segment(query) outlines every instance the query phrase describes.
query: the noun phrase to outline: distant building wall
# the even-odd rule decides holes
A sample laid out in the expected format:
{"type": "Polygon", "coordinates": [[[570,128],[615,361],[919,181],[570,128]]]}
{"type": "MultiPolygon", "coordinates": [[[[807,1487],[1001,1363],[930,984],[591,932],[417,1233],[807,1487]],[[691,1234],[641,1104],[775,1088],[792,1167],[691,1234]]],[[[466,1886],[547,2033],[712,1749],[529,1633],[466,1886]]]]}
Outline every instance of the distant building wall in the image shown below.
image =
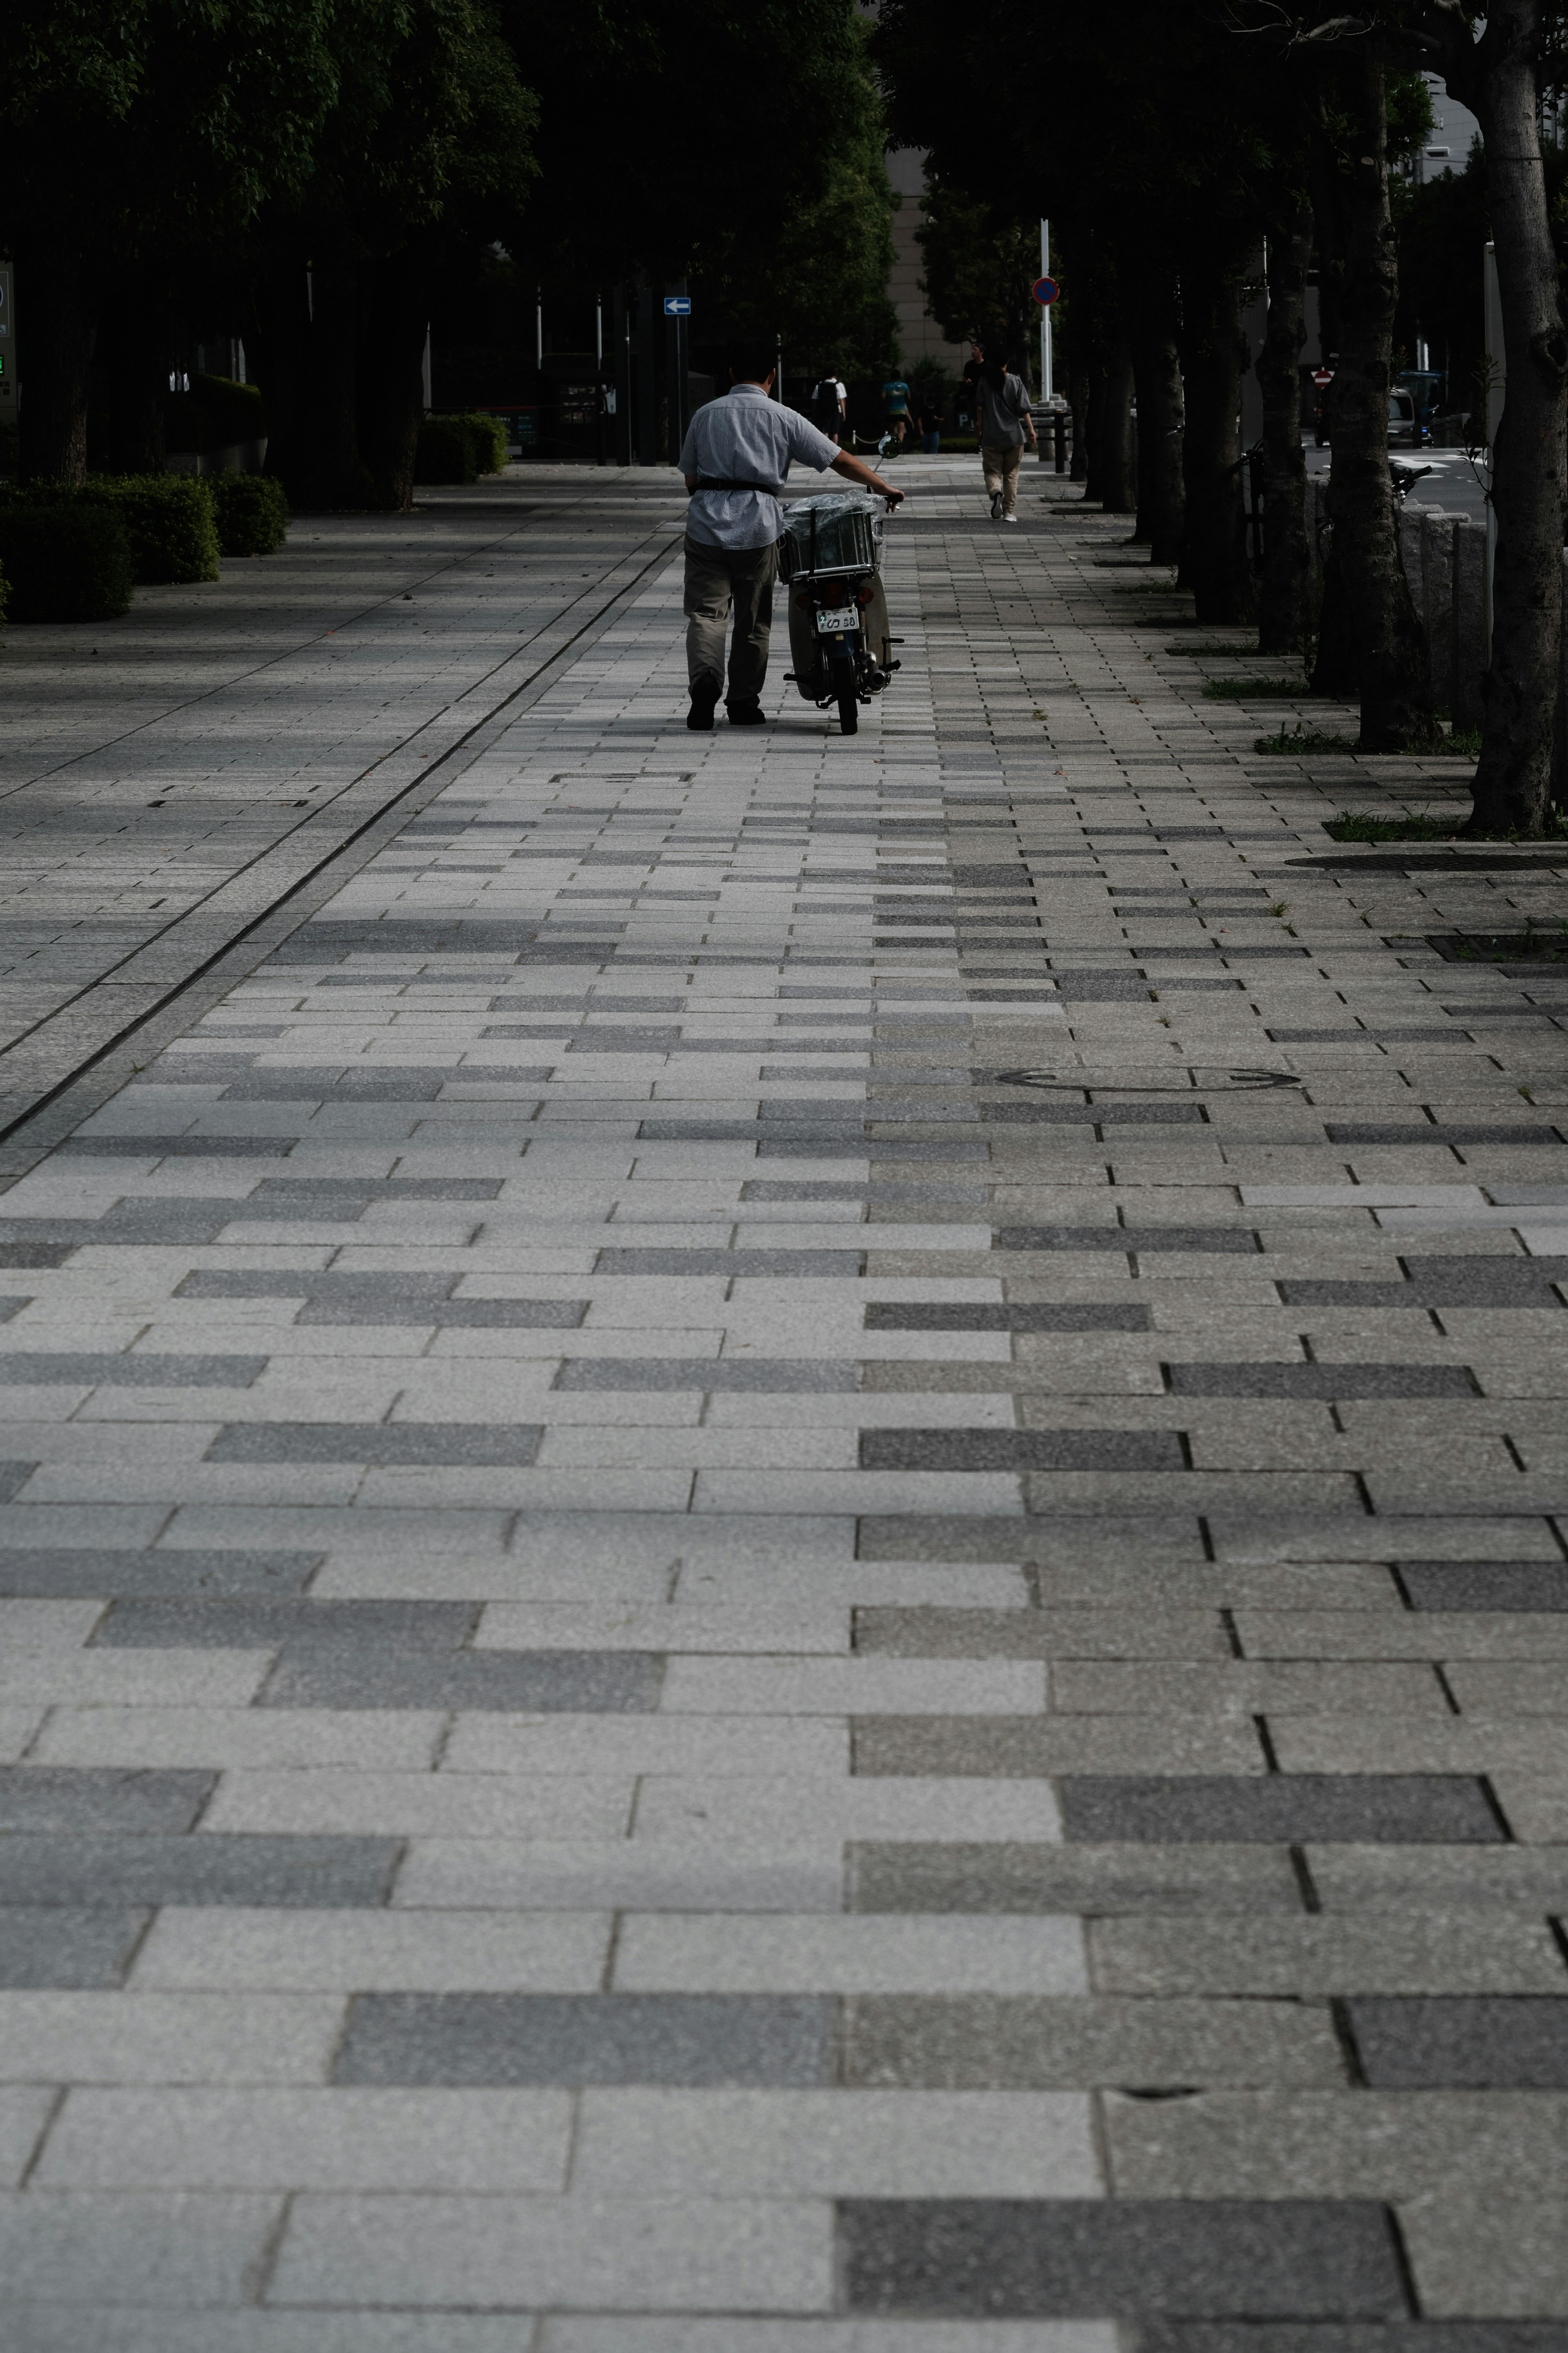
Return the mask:
{"type": "Polygon", "coordinates": [[[1473,141],[1480,137],[1480,126],[1476,117],[1449,95],[1441,78],[1431,72],[1424,76],[1429,92],[1434,125],[1426,145],[1413,157],[1413,175],[1418,185],[1465,168],[1473,141]]]}
{"type": "Polygon", "coordinates": [[[893,215],[894,262],[887,290],[898,312],[900,338],[906,367],[922,359],[938,358],[954,375],[960,374],[968,355],[968,345],[945,342],[939,323],[928,315],[920,282],[924,260],[915,237],[923,222],[919,202],[925,192],[925,150],[905,149],[892,152],[887,156],[888,175],[903,200],[893,215]]]}

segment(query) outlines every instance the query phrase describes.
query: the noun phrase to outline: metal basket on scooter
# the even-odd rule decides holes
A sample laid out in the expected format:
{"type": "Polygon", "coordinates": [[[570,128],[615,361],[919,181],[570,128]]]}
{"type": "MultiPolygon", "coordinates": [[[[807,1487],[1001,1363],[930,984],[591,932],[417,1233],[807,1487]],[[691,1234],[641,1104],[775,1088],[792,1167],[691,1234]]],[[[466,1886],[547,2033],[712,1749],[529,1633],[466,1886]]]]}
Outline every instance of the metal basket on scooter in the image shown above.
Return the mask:
{"type": "Polygon", "coordinates": [[[879,502],[855,494],[823,494],[796,501],[784,508],[784,529],[779,545],[779,571],[786,584],[801,575],[862,574],[879,570],[882,548],[883,512],[879,502]]]}

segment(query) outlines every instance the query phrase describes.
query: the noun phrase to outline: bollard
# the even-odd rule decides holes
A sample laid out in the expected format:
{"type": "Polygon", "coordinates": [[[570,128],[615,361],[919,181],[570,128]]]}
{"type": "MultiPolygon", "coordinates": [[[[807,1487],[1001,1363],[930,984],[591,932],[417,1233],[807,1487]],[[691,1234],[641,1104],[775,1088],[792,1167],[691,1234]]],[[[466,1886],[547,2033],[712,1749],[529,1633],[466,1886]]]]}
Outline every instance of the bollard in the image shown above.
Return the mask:
{"type": "Polygon", "coordinates": [[[1421,519],[1419,598],[1427,637],[1430,681],[1435,702],[1440,708],[1452,708],[1454,656],[1453,620],[1453,538],[1456,520],[1439,511],[1424,511],[1421,519]]]}
{"type": "Polygon", "coordinates": [[[1458,521],[1453,533],[1451,715],[1454,728],[1466,733],[1479,728],[1482,721],[1481,685],[1484,644],[1487,531],[1484,522],[1466,518],[1458,521]]]}
{"type": "Polygon", "coordinates": [[[1054,470],[1058,476],[1066,471],[1066,413],[1059,408],[1055,412],[1053,421],[1054,470]]]}

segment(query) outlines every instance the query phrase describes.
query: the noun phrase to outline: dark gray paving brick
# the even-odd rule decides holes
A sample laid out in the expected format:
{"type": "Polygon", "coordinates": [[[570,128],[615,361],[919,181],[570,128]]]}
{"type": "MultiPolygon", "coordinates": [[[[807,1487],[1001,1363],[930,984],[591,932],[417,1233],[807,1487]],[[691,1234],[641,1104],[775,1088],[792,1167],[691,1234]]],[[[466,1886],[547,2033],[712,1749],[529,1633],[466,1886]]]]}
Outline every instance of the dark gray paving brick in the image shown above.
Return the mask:
{"type": "Polygon", "coordinates": [[[448,1423],[242,1423],[226,1426],[207,1451],[205,1460],[216,1462],[266,1463],[358,1462],[380,1465],[528,1466],[534,1461],[543,1433],[541,1426],[448,1423]]]}
{"type": "Polygon", "coordinates": [[[300,1592],[325,1558],[325,1554],[226,1552],[168,1548],[136,1551],[0,1550],[0,1598],[80,1598],[146,1596],[286,1594],[300,1592]]]}
{"type": "Polygon", "coordinates": [[[341,2084],[484,2085],[542,2084],[824,2085],[832,2080],[834,2002],[820,1997],[680,1994],[556,1996],[376,1994],[357,2000],[332,2079],[341,2084]]]}
{"type": "Polygon", "coordinates": [[[1568,1612],[1568,1564],[1563,1561],[1402,1560],[1393,1564],[1411,1607],[1419,1611],[1568,1612]]]}
{"type": "Polygon", "coordinates": [[[372,1201],[472,1202],[495,1200],[500,1194],[502,1179],[443,1176],[333,1179],[329,1177],[268,1177],[261,1179],[241,1206],[239,1214],[253,1215],[258,1204],[277,1204],[300,1215],[300,1206],[352,1195],[372,1201]]]}
{"type": "Polygon", "coordinates": [[[1568,1989],[1561,1996],[1354,1997],[1346,2005],[1364,2078],[1373,2088],[1568,2089],[1568,1989]]]}
{"type": "Polygon", "coordinates": [[[455,1652],[469,1639],[479,1617],[479,1603],[363,1600],[204,1594],[119,1600],[95,1630],[92,1642],[103,1647],[266,1649],[292,1644],[310,1649],[335,1645],[364,1654],[395,1643],[418,1654],[455,1652]]]}
{"type": "Polygon", "coordinates": [[[223,1100],[270,1102],[331,1099],[353,1102],[430,1101],[436,1099],[444,1084],[457,1074],[451,1067],[375,1069],[333,1066],[322,1068],[302,1067],[258,1071],[235,1082],[225,1090],[223,1100]]]}
{"type": "Polygon", "coordinates": [[[0,1905],[113,1907],[173,1905],[305,1907],[377,1906],[385,1903],[403,1845],[393,1838],[206,1833],[179,1837],[16,1836],[0,1840],[0,1905]]]}
{"type": "Polygon", "coordinates": [[[1398,1398],[1477,1395],[1479,1387],[1463,1366],[1342,1363],[1173,1363],[1167,1367],[1172,1392],[1180,1395],[1321,1399],[1398,1398]]]}
{"type": "Polygon", "coordinates": [[[863,1328],[868,1331],[909,1331],[913,1330],[1035,1332],[1143,1331],[1152,1328],[1152,1314],[1147,1306],[1089,1303],[869,1303],[865,1310],[863,1328]]]}
{"type": "Polygon", "coordinates": [[[1172,1251],[1254,1255],[1260,1250],[1257,1235],[1249,1229],[1218,1226],[1020,1227],[998,1229],[993,1239],[997,1250],[1040,1251],[1105,1251],[1144,1255],[1172,1251]]]}
{"type": "Polygon", "coordinates": [[[1115,1471],[1182,1471],[1187,1466],[1178,1433],[1169,1431],[1046,1430],[869,1430],[860,1434],[859,1459],[862,1469],[948,1472],[1115,1471]]]}
{"type": "Polygon", "coordinates": [[[1010,2090],[1111,2087],[1140,2093],[1188,2092],[1201,2087],[1295,2084],[1344,2091],[1349,2077],[1328,2005],[1300,2001],[1167,1997],[1158,2001],[1133,1998],[905,1994],[854,1997],[844,2001],[840,2042],[840,2080],[858,2087],[1010,2090]]]}
{"type": "Polygon", "coordinates": [[[863,1251],[821,1250],[605,1248],[596,1254],[595,1272],[601,1274],[681,1277],[718,1274],[728,1277],[858,1277],[863,1268],[863,1251]]]}
{"type": "Polygon", "coordinates": [[[1258,1777],[1073,1777],[1061,1779],[1058,1791],[1067,1837],[1088,1841],[1281,1841],[1293,1842],[1497,1843],[1505,1835],[1478,1780],[1458,1775],[1268,1775],[1258,1777]]]}
{"type": "Polygon", "coordinates": [[[247,1388],[267,1368],[266,1356],[198,1356],[110,1353],[49,1353],[16,1350],[0,1353],[0,1385],[247,1388]]]}
{"type": "Polygon", "coordinates": [[[662,1675],[661,1661],[636,1652],[462,1651],[444,1656],[413,1656],[395,1641],[374,1652],[335,1644],[312,1652],[286,1649],[257,1704],[266,1707],[455,1709],[521,1713],[643,1713],[657,1708],[662,1675]]]}
{"type": "Polygon", "coordinates": [[[452,1296],[459,1276],[443,1273],[362,1273],[307,1271],[198,1270],[177,1287],[177,1297],[210,1299],[258,1297],[301,1299],[305,1303],[295,1320],[299,1324],[431,1324],[468,1328],[574,1328],[582,1323],[589,1303],[581,1300],[467,1298],[452,1296]]]}
{"type": "Polygon", "coordinates": [[[1568,2353],[1568,2324],[1490,2318],[1474,2322],[1422,2320],[1403,2323],[1262,2322],[1208,2323],[1163,2318],[1140,2322],[1136,2353],[1568,2353]]]}
{"type": "MultiPolygon", "coordinates": [[[[177,1297],[197,1299],[301,1297],[321,1301],[434,1303],[448,1296],[459,1278],[450,1273],[343,1272],[302,1269],[199,1269],[184,1277],[174,1293],[177,1297]]],[[[246,1205],[237,1205],[236,1217],[244,1216],[246,1205]]]]}
{"type": "Polygon", "coordinates": [[[1440,1124],[1408,1122],[1396,1124],[1363,1123],[1334,1123],[1326,1126],[1327,1140],[1337,1145],[1449,1145],[1458,1146],[1535,1145],[1560,1145],[1564,1138],[1552,1126],[1522,1124],[1440,1124]]]}
{"type": "Polygon", "coordinates": [[[120,1984],[124,1967],[151,1917],[148,1909],[82,1909],[52,1905],[32,1906],[0,1905],[0,1989],[108,1989],[120,1984]]]}
{"type": "MultiPolygon", "coordinates": [[[[57,1148],[58,1157],[130,1158],[133,1159],[200,1158],[216,1160],[288,1157],[298,1139],[292,1136],[266,1134],[251,1136],[202,1133],[184,1133],[172,1134],[75,1135],[66,1138],[57,1148]]],[[[56,1263],[52,1260],[22,1262],[56,1263]]]]}
{"type": "Polygon", "coordinates": [[[773,1392],[854,1392],[858,1385],[855,1365],[842,1361],[801,1359],[681,1358],[572,1358],[563,1365],[552,1384],[557,1390],[605,1391],[624,1390],[731,1390],[773,1392]]]}
{"type": "MultiPolygon", "coordinates": [[[[1026,1101],[1000,1103],[985,1101],[978,1104],[978,1118],[986,1124],[1079,1127],[1122,1127],[1161,1125],[1194,1126],[1205,1124],[1205,1114],[1199,1103],[1099,1103],[1083,1106],[1069,1103],[1026,1101]]],[[[1186,985],[1165,983],[1166,987],[1186,985]]]]}
{"type": "Polygon", "coordinates": [[[1024,1842],[864,1841],[847,1848],[847,1909],[858,1913],[1009,1915],[1070,1913],[1089,1915],[1157,1913],[1208,1914],[1219,1910],[1300,1913],[1302,1897],[1285,1847],[1184,1847],[1168,1850],[1132,1845],[1096,1847],[1024,1842]]]}
{"type": "Polygon", "coordinates": [[[1552,1285],[1568,1279],[1568,1260],[1490,1256],[1447,1259],[1405,1258],[1409,1280],[1391,1282],[1287,1278],[1279,1282],[1282,1298],[1290,1305],[1342,1305],[1366,1309],[1473,1307],[1560,1310],[1563,1304],[1552,1285]]]}
{"type": "Polygon", "coordinates": [[[1147,2312],[1222,2317],[1396,2317],[1410,2310],[1389,2216],[1382,2206],[1364,2200],[841,2200],[837,2211],[847,2309],[887,2314],[1086,2318],[1147,2312]]]}
{"type": "Polygon", "coordinates": [[[52,1269],[62,1265],[70,1255],[75,1244],[61,1242],[58,1243],[25,1238],[0,1241],[0,1269],[52,1269]]]}
{"type": "Polygon", "coordinates": [[[0,1835],[93,1833],[176,1834],[191,1829],[218,1778],[216,1772],[195,1770],[139,1770],[101,1767],[0,1767],[0,1835]]]}

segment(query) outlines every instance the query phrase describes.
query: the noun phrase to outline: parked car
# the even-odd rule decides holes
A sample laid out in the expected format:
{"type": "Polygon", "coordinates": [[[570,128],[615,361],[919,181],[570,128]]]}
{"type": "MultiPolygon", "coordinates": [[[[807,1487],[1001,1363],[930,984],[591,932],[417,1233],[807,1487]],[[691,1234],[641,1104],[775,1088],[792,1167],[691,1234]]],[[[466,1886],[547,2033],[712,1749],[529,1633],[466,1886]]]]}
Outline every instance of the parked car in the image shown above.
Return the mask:
{"type": "Polygon", "coordinates": [[[1389,395],[1387,439],[1391,445],[1419,446],[1425,436],[1414,394],[1405,390],[1395,390],[1389,395]]]}

